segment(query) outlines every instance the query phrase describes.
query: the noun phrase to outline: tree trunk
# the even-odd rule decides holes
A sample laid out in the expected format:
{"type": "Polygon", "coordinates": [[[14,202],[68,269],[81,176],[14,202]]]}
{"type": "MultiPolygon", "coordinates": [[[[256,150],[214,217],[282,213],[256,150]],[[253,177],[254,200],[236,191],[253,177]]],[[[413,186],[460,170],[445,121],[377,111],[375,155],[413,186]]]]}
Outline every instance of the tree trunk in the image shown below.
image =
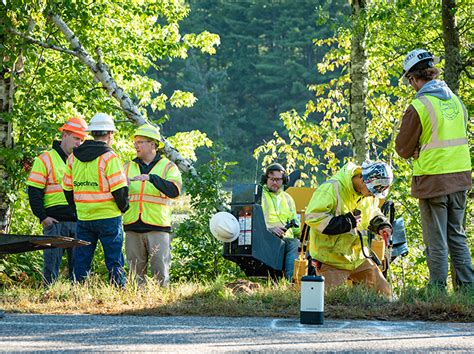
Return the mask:
{"type": "MultiPolygon", "coordinates": [[[[12,136],[13,129],[13,125],[6,117],[13,109],[15,90],[15,77],[23,71],[24,63],[24,58],[21,48],[17,53],[14,46],[10,47],[10,51],[5,51],[6,43],[10,38],[8,33],[3,32],[0,38],[0,42],[4,48],[0,52],[2,59],[2,66],[0,69],[0,149],[12,149],[14,144],[12,136]]],[[[0,181],[4,182],[0,184],[0,233],[8,233],[10,229],[12,210],[11,201],[8,195],[16,188],[8,174],[7,161],[4,154],[0,154],[0,181]]],[[[5,27],[4,20],[6,17],[6,8],[2,8],[0,12],[0,25],[5,27]]],[[[28,22],[28,26],[27,33],[32,32],[35,26],[34,20],[31,17],[28,22]]]]}
{"type": "MultiPolygon", "coordinates": [[[[5,120],[5,113],[10,113],[13,105],[13,96],[15,87],[11,68],[2,67],[0,75],[0,149],[10,149],[13,147],[12,134],[12,126],[11,122],[5,120]]],[[[8,233],[11,219],[11,210],[10,201],[8,197],[9,189],[9,183],[5,183],[0,186],[0,233],[8,233]]],[[[0,154],[0,181],[9,181],[5,157],[4,154],[0,154]]]]}
{"type": "Polygon", "coordinates": [[[460,53],[460,48],[459,31],[456,22],[456,0],[442,0],[442,23],[445,54],[445,81],[452,91],[456,94],[458,93],[460,76],[462,69],[462,61],[460,53]]]}
{"type": "MultiPolygon", "coordinates": [[[[136,106],[130,98],[119,85],[115,82],[110,73],[106,64],[102,62],[101,52],[100,48],[96,48],[98,60],[96,62],[79,42],[78,38],[75,34],[62,19],[58,14],[51,13],[48,17],[64,35],[73,51],[70,54],[75,56],[93,73],[96,80],[101,83],[111,96],[117,100],[123,111],[132,122],[139,126],[147,122],[136,106]]],[[[188,172],[194,176],[198,176],[190,160],[184,159],[174,147],[162,136],[161,139],[164,145],[162,149],[163,153],[167,158],[175,163],[181,171],[188,172]]]]}
{"type": "Polygon", "coordinates": [[[367,29],[365,20],[366,0],[353,0],[351,5],[352,7],[352,16],[353,30],[351,42],[351,51],[350,74],[351,81],[350,90],[350,114],[349,118],[350,122],[352,138],[353,156],[356,162],[360,164],[368,157],[368,152],[367,143],[368,139],[367,128],[367,119],[366,96],[368,88],[368,63],[366,47],[367,29]]]}

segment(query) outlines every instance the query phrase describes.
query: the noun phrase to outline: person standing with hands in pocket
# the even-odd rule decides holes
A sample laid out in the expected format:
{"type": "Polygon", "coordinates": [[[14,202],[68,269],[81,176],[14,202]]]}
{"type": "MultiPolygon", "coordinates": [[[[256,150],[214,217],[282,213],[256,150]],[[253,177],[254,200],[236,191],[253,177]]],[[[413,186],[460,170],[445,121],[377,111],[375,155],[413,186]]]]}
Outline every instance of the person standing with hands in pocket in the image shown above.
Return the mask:
{"type": "Polygon", "coordinates": [[[110,283],[119,287],[125,287],[126,281],[122,248],[123,244],[122,213],[128,209],[128,191],[127,182],[120,159],[111,147],[114,134],[117,130],[112,117],[104,113],[97,113],[90,120],[88,130],[95,140],[89,140],[74,150],[68,159],[62,182],[66,198],[71,207],[77,210],[77,238],[91,243],[77,249],[74,266],[74,280],[80,282],[85,280],[89,273],[98,241],[101,241],[110,283]]]}
{"type": "MultiPolygon", "coordinates": [[[[87,135],[87,125],[84,119],[77,117],[71,118],[59,129],[62,133],[61,141],[53,141],[52,149],[43,153],[35,159],[30,174],[26,183],[28,187],[28,195],[31,209],[34,215],[38,217],[43,228],[44,236],[57,235],[76,238],[76,223],[77,219],[75,211],[69,206],[64,194],[61,185],[62,176],[66,167],[66,160],[76,146],[81,145],[87,135]]],[[[43,249],[43,278],[46,285],[52,284],[58,277],[64,249],[60,248],[43,249]]],[[[74,260],[74,248],[67,249],[69,274],[72,278],[74,260]]]]}

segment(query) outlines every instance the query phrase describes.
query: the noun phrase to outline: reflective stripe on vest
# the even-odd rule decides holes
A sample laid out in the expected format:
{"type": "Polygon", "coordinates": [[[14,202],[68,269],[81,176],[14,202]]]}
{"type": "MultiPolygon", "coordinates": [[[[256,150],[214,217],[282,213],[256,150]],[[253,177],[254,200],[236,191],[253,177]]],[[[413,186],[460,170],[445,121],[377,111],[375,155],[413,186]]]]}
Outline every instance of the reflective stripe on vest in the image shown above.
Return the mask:
{"type": "MultiPolygon", "coordinates": [[[[133,224],[139,220],[147,224],[156,226],[167,227],[171,227],[171,207],[173,200],[162,193],[149,181],[131,181],[129,187],[130,208],[124,215],[123,221],[125,225],[133,224]]],[[[162,157],[155,165],[149,173],[160,176],[162,178],[167,180],[167,173],[173,165],[168,159],[162,157]]],[[[126,172],[127,178],[132,178],[141,174],[139,165],[136,162],[132,161],[126,165],[126,172]]],[[[175,185],[179,184],[180,189],[182,183],[172,181],[175,185]]]]}
{"type": "Polygon", "coordinates": [[[329,180],[325,183],[331,183],[333,186],[335,191],[337,202],[336,211],[335,215],[328,212],[314,213],[310,213],[305,215],[305,220],[314,219],[318,219],[325,218],[314,228],[322,233],[323,231],[328,225],[332,217],[342,215],[341,208],[342,203],[341,198],[339,191],[339,185],[337,180],[329,180]]]}
{"type": "Polygon", "coordinates": [[[355,169],[348,164],[339,172],[337,178],[331,179],[324,183],[315,191],[307,208],[308,212],[305,216],[305,222],[311,227],[310,231],[309,250],[312,258],[324,263],[340,269],[349,270],[354,270],[365,261],[362,251],[359,238],[354,229],[349,232],[334,235],[330,235],[323,233],[324,229],[328,226],[332,218],[337,217],[353,210],[356,208],[362,211],[361,218],[360,229],[365,230],[367,225],[378,199],[371,197],[362,198],[354,192],[352,185],[352,179],[355,169]]]}
{"type": "MultiPolygon", "coordinates": [[[[278,227],[285,227],[287,222],[294,218],[295,218],[296,211],[293,207],[293,201],[290,195],[283,191],[277,194],[265,189],[262,196],[262,210],[264,214],[264,217],[267,228],[278,227]],[[273,202],[276,198],[277,203],[273,202]],[[275,198],[272,197],[274,194],[275,198]]],[[[286,231],[285,236],[290,238],[294,237],[295,231],[291,228],[286,231]]]]}
{"type": "Polygon", "coordinates": [[[44,195],[44,201],[43,199],[44,207],[46,208],[58,205],[68,205],[63,192],[63,189],[60,184],[61,179],[66,165],[55,149],[45,152],[38,157],[37,163],[42,163],[46,171],[46,175],[38,171],[35,171],[36,167],[35,164],[28,178],[27,184],[31,186],[43,189],[44,195]]]}
{"type": "MultiPolygon", "coordinates": [[[[117,156],[114,152],[110,151],[91,161],[83,162],[71,155],[68,160],[68,164],[71,171],[71,176],[65,174],[63,180],[65,187],[72,187],[74,194],[74,200],[76,204],[78,220],[96,220],[115,217],[122,215],[111,192],[112,188],[120,183],[125,184],[125,177],[123,171],[120,169],[107,176],[107,171],[108,163],[117,156]]],[[[119,169],[122,164],[118,163],[119,169]]]]}
{"type": "MultiPolygon", "coordinates": [[[[421,145],[421,150],[428,150],[447,147],[463,145],[468,143],[467,137],[458,138],[454,139],[443,140],[439,140],[438,121],[435,110],[432,103],[430,101],[426,96],[422,96],[418,98],[418,99],[426,108],[431,125],[431,143],[426,143],[421,145]]],[[[462,104],[464,119],[464,125],[467,126],[467,112],[462,104]]]]}
{"type": "MultiPolygon", "coordinates": [[[[276,221],[274,222],[270,221],[270,207],[267,198],[271,198],[272,200],[272,205],[274,210],[275,208],[276,209],[274,204],[273,199],[270,194],[272,192],[266,192],[268,193],[264,193],[264,197],[262,200],[262,207],[267,226],[285,226],[281,220],[280,219],[277,223],[276,221]]],[[[291,215],[295,215],[295,210],[293,210],[292,206],[291,197],[286,193],[282,191],[284,197],[285,197],[287,209],[291,215]]],[[[275,209],[274,211],[275,215],[279,215],[275,209]]]]}
{"type": "Polygon", "coordinates": [[[418,114],[422,125],[422,133],[420,137],[420,157],[413,162],[413,173],[415,176],[444,174],[466,171],[470,171],[471,167],[470,155],[467,136],[467,122],[468,116],[465,108],[457,96],[454,96],[450,99],[444,101],[432,96],[424,95],[414,100],[412,103],[418,114]]]}

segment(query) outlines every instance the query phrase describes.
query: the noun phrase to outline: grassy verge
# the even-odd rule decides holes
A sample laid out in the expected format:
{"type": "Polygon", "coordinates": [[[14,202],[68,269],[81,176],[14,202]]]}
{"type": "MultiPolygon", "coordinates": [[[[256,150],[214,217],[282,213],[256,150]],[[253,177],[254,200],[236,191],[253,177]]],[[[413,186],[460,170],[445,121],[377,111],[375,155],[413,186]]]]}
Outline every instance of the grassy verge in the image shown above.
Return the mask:
{"type": "MultiPolygon", "coordinates": [[[[299,317],[300,292],[285,281],[278,283],[269,282],[253,283],[242,281],[229,284],[222,279],[207,283],[176,283],[167,288],[161,288],[151,280],[141,288],[131,282],[126,289],[117,289],[104,283],[96,278],[91,278],[87,283],[80,285],[73,285],[65,281],[58,282],[48,289],[27,287],[17,285],[0,289],[0,306],[8,312],[62,314],[69,313],[123,315],[157,315],[161,316],[178,315],[222,316],[299,317]]],[[[343,287],[328,293],[325,300],[325,317],[335,319],[422,320],[431,321],[474,322],[474,302],[472,293],[443,293],[425,290],[407,290],[397,301],[389,301],[372,292],[360,287],[347,288],[343,287]]]]}

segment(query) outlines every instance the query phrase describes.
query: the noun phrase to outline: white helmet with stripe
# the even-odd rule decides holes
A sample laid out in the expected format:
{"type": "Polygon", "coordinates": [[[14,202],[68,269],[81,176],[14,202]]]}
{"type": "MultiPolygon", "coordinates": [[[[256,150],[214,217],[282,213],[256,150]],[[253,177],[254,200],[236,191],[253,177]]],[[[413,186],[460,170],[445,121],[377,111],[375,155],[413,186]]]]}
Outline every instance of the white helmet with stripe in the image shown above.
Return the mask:
{"type": "Polygon", "coordinates": [[[432,67],[439,62],[439,58],[435,56],[426,50],[424,49],[414,49],[408,53],[404,60],[403,65],[403,72],[401,78],[405,84],[408,84],[408,79],[407,81],[406,76],[410,71],[432,67]]]}
{"type": "Polygon", "coordinates": [[[91,119],[89,123],[87,131],[93,132],[96,131],[107,131],[116,132],[117,130],[115,126],[114,121],[112,117],[105,113],[96,113],[91,119]]]}

